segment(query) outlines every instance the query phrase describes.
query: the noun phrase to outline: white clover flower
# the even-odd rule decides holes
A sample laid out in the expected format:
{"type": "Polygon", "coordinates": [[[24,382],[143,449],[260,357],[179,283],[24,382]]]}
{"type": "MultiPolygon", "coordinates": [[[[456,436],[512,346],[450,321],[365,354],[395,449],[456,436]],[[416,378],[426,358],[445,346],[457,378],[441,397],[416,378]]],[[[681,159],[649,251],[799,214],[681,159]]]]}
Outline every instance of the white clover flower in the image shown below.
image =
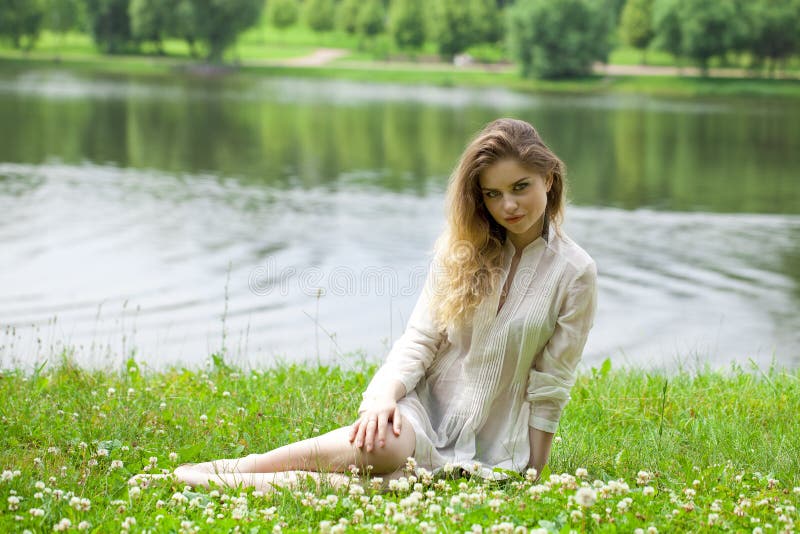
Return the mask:
{"type": "Polygon", "coordinates": [[[581,487],[576,491],[575,496],[575,501],[581,506],[585,508],[591,507],[595,504],[597,500],[597,496],[596,492],[592,489],[587,487],[581,487]]]}
{"type": "Polygon", "coordinates": [[[10,496],[9,496],[7,500],[8,504],[8,508],[10,511],[14,511],[18,509],[19,508],[20,498],[14,495],[10,496]]]}
{"type": "Polygon", "coordinates": [[[707,522],[708,526],[713,526],[719,523],[719,514],[715,513],[711,513],[708,515],[707,522]]]}
{"type": "Polygon", "coordinates": [[[53,526],[53,530],[59,532],[68,530],[71,526],[72,524],[70,520],[66,518],[62,518],[60,521],[53,526]]]}
{"type": "Polygon", "coordinates": [[[701,485],[701,481],[696,479],[694,480],[693,480],[692,484],[695,488],[700,486],[701,485]]]}
{"type": "Polygon", "coordinates": [[[348,492],[350,496],[357,497],[364,494],[365,491],[364,491],[363,487],[358,484],[351,484],[349,488],[348,492]]]}
{"type": "Polygon", "coordinates": [[[97,451],[97,456],[102,457],[107,457],[109,456],[109,452],[107,449],[103,448],[98,448],[97,451]]]}
{"type": "Polygon", "coordinates": [[[447,464],[446,462],[442,469],[446,474],[450,474],[454,471],[455,467],[454,465],[448,462],[447,464]]]}
{"type": "Polygon", "coordinates": [[[493,512],[497,513],[502,505],[502,501],[499,499],[493,499],[488,502],[488,506],[491,508],[493,512]]]}
{"type": "Polygon", "coordinates": [[[205,414],[201,414],[199,418],[200,421],[205,424],[207,421],[208,420],[208,416],[205,414]]]}
{"type": "Polygon", "coordinates": [[[647,534],[658,534],[658,531],[656,527],[654,526],[649,526],[647,530],[647,534]]]}
{"type": "Polygon", "coordinates": [[[34,485],[34,487],[38,490],[44,490],[45,486],[46,487],[44,482],[42,481],[37,481],[34,485]]]}
{"type": "Polygon", "coordinates": [[[339,500],[337,495],[333,494],[330,494],[326,496],[325,501],[327,502],[328,506],[333,507],[337,505],[339,500]]]}
{"type": "Polygon", "coordinates": [[[127,391],[128,396],[135,394],[135,389],[133,388],[129,388],[127,391]]]}
{"type": "Polygon", "coordinates": [[[43,509],[37,508],[30,508],[29,513],[34,517],[40,517],[44,516],[45,513],[43,509]]]}
{"type": "Polygon", "coordinates": [[[621,512],[625,512],[630,508],[633,501],[631,497],[626,497],[617,503],[617,509],[621,512]]]}
{"type": "Polygon", "coordinates": [[[130,498],[134,499],[140,496],[141,493],[141,489],[137,486],[135,486],[130,488],[128,493],[130,498]]]}
{"type": "Polygon", "coordinates": [[[574,510],[570,513],[570,517],[572,521],[579,521],[583,519],[583,513],[579,510],[574,510]]]}
{"type": "Polygon", "coordinates": [[[649,471],[640,470],[637,474],[637,485],[644,485],[652,480],[653,476],[649,471]]]}
{"type": "Polygon", "coordinates": [[[110,467],[111,470],[120,469],[124,466],[123,461],[119,460],[112,460],[110,467]]]}
{"type": "Polygon", "coordinates": [[[563,441],[561,436],[556,436],[553,441],[555,442],[553,443],[559,444],[563,441]]]}
{"type": "Polygon", "coordinates": [[[107,395],[109,396],[113,396],[116,392],[115,388],[111,387],[109,387],[107,391],[107,395]]]}
{"type": "Polygon", "coordinates": [[[761,527],[755,527],[752,532],[752,534],[763,534],[763,531],[761,527]]]}
{"type": "Polygon", "coordinates": [[[134,517],[128,516],[123,520],[121,524],[121,528],[124,530],[129,530],[132,526],[136,525],[136,520],[134,517]]]}
{"type": "Polygon", "coordinates": [[[170,452],[168,456],[168,457],[171,462],[173,462],[177,461],[178,457],[178,454],[175,452],[170,452]]]}
{"type": "Polygon", "coordinates": [[[77,527],[79,531],[83,531],[88,530],[91,526],[89,522],[84,520],[79,523],[77,527]]]}
{"type": "Polygon", "coordinates": [[[223,391],[222,396],[225,397],[230,397],[231,393],[230,392],[226,390],[227,391],[223,391]]]}
{"type": "Polygon", "coordinates": [[[645,486],[642,491],[642,495],[649,497],[655,495],[655,488],[651,486],[645,486]]]}
{"type": "Polygon", "coordinates": [[[407,457],[405,467],[408,470],[413,470],[417,467],[417,463],[414,457],[407,457]]]}
{"type": "Polygon", "coordinates": [[[39,500],[43,499],[43,493],[41,492],[37,492],[34,494],[34,498],[39,500]]]}
{"type": "Polygon", "coordinates": [[[588,478],[589,474],[587,469],[585,468],[577,468],[575,473],[575,477],[583,479],[588,478]]]}
{"type": "Polygon", "coordinates": [[[177,492],[176,491],[170,499],[180,504],[184,504],[189,501],[188,500],[188,499],[183,493],[177,492]]]}
{"type": "Polygon", "coordinates": [[[526,470],[525,475],[525,479],[530,482],[534,482],[535,481],[538,474],[537,470],[535,468],[531,467],[526,470]]]}

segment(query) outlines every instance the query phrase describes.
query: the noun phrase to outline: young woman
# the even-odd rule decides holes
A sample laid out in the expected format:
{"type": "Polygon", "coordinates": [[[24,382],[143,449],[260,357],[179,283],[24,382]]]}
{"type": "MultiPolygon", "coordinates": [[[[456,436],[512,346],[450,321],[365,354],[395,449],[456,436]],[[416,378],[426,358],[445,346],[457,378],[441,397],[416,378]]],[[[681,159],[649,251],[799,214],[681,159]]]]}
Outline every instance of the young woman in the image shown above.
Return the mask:
{"type": "Polygon", "coordinates": [[[486,477],[496,476],[495,467],[519,471],[534,468],[540,473],[549,456],[553,435],[575,379],[576,368],[593,321],[596,304],[596,267],[591,257],[560,230],[565,201],[564,166],[529,123],[512,119],[495,119],[468,144],[449,182],[447,193],[447,230],[438,240],[429,275],[403,335],[394,344],[386,360],[367,387],[354,424],[326,434],[243,458],[178,467],[174,475],[189,485],[244,484],[267,490],[276,485],[291,485],[299,474],[334,483],[345,482],[351,465],[388,479],[395,477],[411,455],[419,466],[434,472],[449,464],[486,477]]]}

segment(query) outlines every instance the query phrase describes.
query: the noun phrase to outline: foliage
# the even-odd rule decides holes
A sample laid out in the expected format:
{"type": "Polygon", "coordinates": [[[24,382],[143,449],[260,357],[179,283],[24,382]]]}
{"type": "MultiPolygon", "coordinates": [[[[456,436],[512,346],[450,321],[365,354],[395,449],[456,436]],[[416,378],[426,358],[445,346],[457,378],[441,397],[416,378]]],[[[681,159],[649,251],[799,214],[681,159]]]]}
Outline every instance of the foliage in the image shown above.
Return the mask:
{"type": "Polygon", "coordinates": [[[149,41],[155,43],[160,53],[164,54],[162,42],[167,33],[175,26],[175,14],[177,6],[177,0],[130,0],[128,11],[133,37],[138,41],[149,41]]]}
{"type": "Polygon", "coordinates": [[[477,42],[476,30],[469,3],[458,0],[440,0],[430,4],[429,28],[431,40],[437,43],[438,53],[444,58],[451,58],[455,55],[462,52],[472,44],[477,42]]]}
{"type": "Polygon", "coordinates": [[[341,0],[336,8],[336,27],[349,34],[354,34],[358,31],[357,24],[361,3],[361,0],[341,0]]]}
{"type": "Polygon", "coordinates": [[[501,40],[504,34],[503,17],[503,13],[498,9],[494,0],[469,0],[469,6],[470,16],[475,34],[474,43],[495,43],[501,40]]]}
{"type": "Polygon", "coordinates": [[[296,0],[270,0],[267,4],[267,16],[269,21],[272,26],[279,29],[283,29],[293,25],[297,22],[299,15],[299,9],[296,0]]]}
{"type": "Polygon", "coordinates": [[[393,0],[390,5],[388,29],[394,41],[400,48],[411,49],[415,49],[421,47],[425,41],[425,13],[423,0],[393,0]]]}
{"type": "Polygon", "coordinates": [[[752,21],[752,31],[747,47],[760,62],[767,59],[775,61],[784,59],[800,50],[800,0],[757,0],[747,3],[748,13],[747,20],[752,21]]]}
{"type": "Polygon", "coordinates": [[[544,78],[562,78],[589,75],[594,61],[605,61],[609,52],[608,18],[603,15],[600,4],[591,0],[519,0],[508,12],[507,23],[509,27],[509,51],[519,65],[524,76],[544,78]]]}
{"type": "Polygon", "coordinates": [[[653,6],[654,0],[628,0],[622,13],[620,28],[624,41],[628,44],[639,49],[644,49],[648,47],[654,36],[652,19],[653,17],[653,6]]]}
{"type": "Polygon", "coordinates": [[[45,15],[43,0],[0,0],[0,37],[7,37],[16,49],[31,50],[34,46],[39,35],[45,15]]]}
{"type": "Polygon", "coordinates": [[[129,0],[85,0],[85,4],[90,31],[95,42],[99,49],[106,53],[117,53],[128,50],[134,47],[134,43],[128,11],[129,0]]]}
{"type": "Polygon", "coordinates": [[[382,0],[363,0],[360,5],[356,22],[357,29],[360,34],[371,37],[383,32],[385,27],[386,13],[384,9],[382,0]]]}
{"type": "Polygon", "coordinates": [[[461,532],[480,524],[484,531],[513,532],[516,527],[553,531],[628,532],[652,527],[659,532],[730,530],[751,532],[753,525],[769,523],[789,532],[800,522],[800,446],[795,438],[800,432],[800,373],[769,370],[759,375],[741,371],[662,374],[614,370],[609,362],[579,375],[553,444],[550,464],[537,482],[531,474],[508,473],[504,483],[487,482],[444,469],[436,478],[407,462],[405,477],[388,484],[354,474],[341,489],[303,484],[294,490],[268,492],[227,488],[187,490],[175,481],[161,480],[146,486],[126,483],[134,473],[170,471],[179,464],[263,452],[292,441],[312,437],[351,423],[358,399],[374,369],[282,365],[263,370],[237,370],[218,357],[204,370],[171,369],[150,373],[131,360],[119,371],[87,371],[67,362],[54,368],[39,367],[31,373],[0,371],[1,419],[0,448],[0,531],[52,532],[67,525],[95,532],[137,531],[170,532],[202,530],[230,532],[246,524],[248,530],[328,531],[344,520],[349,531],[373,531],[379,522],[385,530],[461,532]]]}
{"type": "Polygon", "coordinates": [[[62,34],[72,30],[82,30],[84,26],[85,22],[84,2],[81,0],[46,0],[45,7],[46,12],[45,14],[44,27],[57,33],[62,34]]]}
{"type": "Polygon", "coordinates": [[[714,56],[722,56],[727,52],[732,49],[738,36],[737,33],[742,31],[743,22],[740,18],[735,0],[682,0],[679,5],[678,14],[681,26],[683,52],[692,59],[705,71],[708,66],[709,59],[714,56]]]}
{"type": "Polygon", "coordinates": [[[306,0],[304,13],[306,22],[311,29],[317,32],[325,32],[333,29],[335,20],[335,6],[333,0],[306,0]]]}
{"type": "Polygon", "coordinates": [[[684,51],[683,44],[683,34],[680,20],[678,10],[681,0],[655,0],[653,8],[653,16],[654,44],[659,48],[674,55],[677,58],[682,56],[684,51]]]}
{"type": "Polygon", "coordinates": [[[213,61],[221,61],[223,52],[235,42],[237,37],[242,31],[252,26],[259,20],[264,4],[262,0],[191,0],[194,8],[195,34],[197,40],[205,44],[207,51],[207,59],[213,61]]]}

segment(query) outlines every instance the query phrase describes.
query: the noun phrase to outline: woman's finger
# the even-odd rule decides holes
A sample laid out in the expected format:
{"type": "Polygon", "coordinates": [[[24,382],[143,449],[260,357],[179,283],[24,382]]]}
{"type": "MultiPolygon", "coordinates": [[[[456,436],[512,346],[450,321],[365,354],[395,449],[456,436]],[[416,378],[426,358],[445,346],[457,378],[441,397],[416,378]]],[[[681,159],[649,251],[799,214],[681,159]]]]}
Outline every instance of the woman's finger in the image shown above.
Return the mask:
{"type": "Polygon", "coordinates": [[[394,410],[393,417],[392,416],[393,422],[393,429],[396,436],[399,436],[401,431],[401,416],[400,411],[397,405],[394,410]]]}
{"type": "Polygon", "coordinates": [[[359,426],[361,419],[362,418],[358,418],[352,425],[349,434],[348,438],[351,443],[353,442],[356,436],[359,426]]]}
{"type": "Polygon", "coordinates": [[[355,441],[355,445],[359,448],[363,447],[366,427],[366,423],[363,417],[360,421],[359,428],[356,437],[355,441]]]}
{"type": "Polygon", "coordinates": [[[384,447],[386,439],[386,429],[388,421],[388,414],[381,413],[378,420],[377,435],[378,443],[378,447],[384,447]]]}
{"type": "Polygon", "coordinates": [[[371,452],[374,446],[375,436],[377,428],[377,416],[371,414],[366,426],[365,439],[366,451],[371,452]]]}

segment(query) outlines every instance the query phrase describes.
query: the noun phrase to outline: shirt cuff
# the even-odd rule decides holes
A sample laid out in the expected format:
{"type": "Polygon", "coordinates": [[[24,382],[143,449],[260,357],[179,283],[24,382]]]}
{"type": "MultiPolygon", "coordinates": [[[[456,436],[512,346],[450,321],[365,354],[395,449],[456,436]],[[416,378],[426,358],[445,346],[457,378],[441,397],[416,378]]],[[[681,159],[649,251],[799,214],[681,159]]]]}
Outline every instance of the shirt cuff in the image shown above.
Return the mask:
{"type": "Polygon", "coordinates": [[[536,429],[551,433],[556,433],[558,426],[558,422],[550,421],[541,417],[534,415],[532,412],[529,418],[529,426],[536,429]]]}

